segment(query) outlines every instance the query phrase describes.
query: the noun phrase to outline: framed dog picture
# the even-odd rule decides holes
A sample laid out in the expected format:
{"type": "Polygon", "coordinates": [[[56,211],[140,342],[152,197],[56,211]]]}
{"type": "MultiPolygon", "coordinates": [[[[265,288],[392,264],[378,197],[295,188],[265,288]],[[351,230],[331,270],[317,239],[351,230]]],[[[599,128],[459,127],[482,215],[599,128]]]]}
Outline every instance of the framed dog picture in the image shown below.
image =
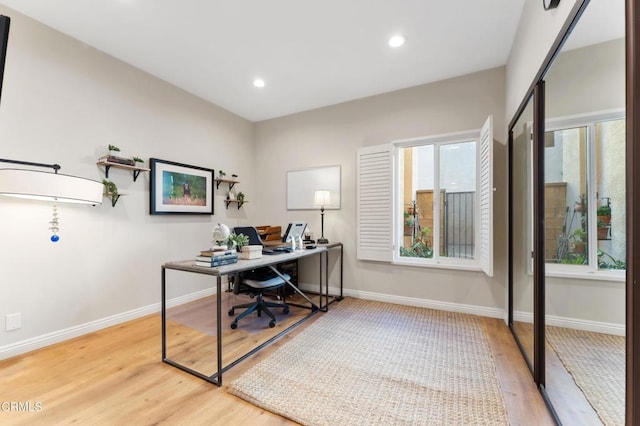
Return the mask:
{"type": "Polygon", "coordinates": [[[150,163],[151,172],[150,181],[150,214],[214,214],[214,170],[206,168],[188,165],[159,159],[151,158],[150,163]]]}

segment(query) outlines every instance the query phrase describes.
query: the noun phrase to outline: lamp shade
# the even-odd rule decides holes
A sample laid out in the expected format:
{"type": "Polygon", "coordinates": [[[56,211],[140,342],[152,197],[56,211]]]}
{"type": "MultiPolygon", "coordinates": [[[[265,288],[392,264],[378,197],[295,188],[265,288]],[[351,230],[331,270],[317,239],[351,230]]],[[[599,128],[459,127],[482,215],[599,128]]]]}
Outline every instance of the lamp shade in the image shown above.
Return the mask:
{"type": "Polygon", "coordinates": [[[314,200],[313,204],[316,206],[323,207],[331,204],[331,192],[328,190],[316,190],[314,194],[314,200]]]}
{"type": "Polygon", "coordinates": [[[93,204],[102,204],[104,187],[102,183],[94,180],[68,175],[25,169],[0,169],[0,195],[65,203],[93,204]]]}

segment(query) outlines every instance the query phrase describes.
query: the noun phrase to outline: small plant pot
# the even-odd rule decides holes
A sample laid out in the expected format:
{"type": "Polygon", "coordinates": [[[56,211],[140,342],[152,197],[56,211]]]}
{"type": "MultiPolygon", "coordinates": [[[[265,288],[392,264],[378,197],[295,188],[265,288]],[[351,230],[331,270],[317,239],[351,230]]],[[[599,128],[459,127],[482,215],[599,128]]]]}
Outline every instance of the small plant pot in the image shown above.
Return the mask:
{"type": "Polygon", "coordinates": [[[608,238],[609,228],[607,227],[598,227],[597,230],[597,236],[598,240],[607,240],[608,238]]]}

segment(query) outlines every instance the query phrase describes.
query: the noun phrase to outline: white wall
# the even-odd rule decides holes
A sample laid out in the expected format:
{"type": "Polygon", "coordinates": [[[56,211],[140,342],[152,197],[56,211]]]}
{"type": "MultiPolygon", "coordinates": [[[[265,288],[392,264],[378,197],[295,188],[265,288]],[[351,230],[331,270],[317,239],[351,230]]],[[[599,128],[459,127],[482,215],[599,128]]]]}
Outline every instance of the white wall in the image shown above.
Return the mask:
{"type": "Polygon", "coordinates": [[[540,0],[526,0],[521,15],[517,32],[510,53],[506,68],[506,123],[512,119],[525,94],[535,77],[558,34],[572,9],[579,0],[563,0],[556,9],[545,11],[540,0]]]}
{"type": "Polygon", "coordinates": [[[308,221],[316,237],[320,230],[320,215],[318,211],[286,211],[285,172],[289,169],[339,164],[342,169],[342,209],[325,212],[325,235],[332,241],[342,241],[345,245],[345,269],[344,284],[347,294],[394,301],[460,309],[466,308],[489,315],[500,316],[505,307],[506,259],[505,177],[504,146],[505,141],[504,104],[504,68],[497,68],[461,77],[257,123],[255,129],[257,162],[256,171],[262,184],[257,200],[262,209],[256,216],[261,223],[280,224],[296,219],[308,221]],[[452,270],[401,266],[356,260],[356,151],[361,147],[398,140],[480,128],[489,114],[494,116],[496,158],[495,175],[495,276],[491,279],[481,272],[464,272],[452,270]]]}
{"type": "MultiPolygon", "coordinates": [[[[0,158],[62,164],[62,173],[102,180],[104,172],[95,161],[106,153],[107,144],[116,144],[127,156],[153,157],[238,173],[241,183],[238,187],[250,198],[253,192],[253,124],[4,7],[0,7],[0,13],[12,18],[0,111],[0,158]]],[[[160,265],[166,261],[191,258],[201,249],[209,247],[212,227],[218,220],[229,224],[245,223],[253,205],[248,203],[246,208],[225,210],[222,190],[216,194],[214,216],[150,216],[149,211],[149,173],[142,174],[134,184],[130,171],[112,169],[108,177],[127,193],[113,208],[107,198],[100,207],[59,205],[61,240],[55,244],[50,242],[48,226],[52,211],[51,204],[0,197],[0,357],[14,353],[18,342],[25,343],[27,349],[74,333],[88,330],[93,322],[110,318],[116,321],[158,309],[160,298],[160,265]],[[22,329],[5,332],[5,314],[22,313],[22,329]]],[[[171,293],[175,295],[209,287],[212,282],[191,278],[180,281],[182,288],[171,293]]]]}

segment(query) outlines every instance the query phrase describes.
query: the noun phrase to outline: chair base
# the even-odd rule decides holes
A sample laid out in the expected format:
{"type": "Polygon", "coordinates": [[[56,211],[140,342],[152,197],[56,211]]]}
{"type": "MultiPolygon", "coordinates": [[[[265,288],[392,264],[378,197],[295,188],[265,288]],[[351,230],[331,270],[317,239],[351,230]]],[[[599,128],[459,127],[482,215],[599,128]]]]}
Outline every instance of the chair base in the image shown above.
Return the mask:
{"type": "Polygon", "coordinates": [[[282,308],[284,314],[289,314],[289,306],[284,303],[279,303],[266,301],[261,293],[256,296],[256,301],[252,303],[248,303],[235,305],[228,311],[229,316],[233,316],[235,313],[235,309],[246,309],[245,311],[238,315],[230,325],[231,329],[236,329],[238,325],[239,320],[249,315],[255,311],[260,318],[263,312],[270,318],[269,327],[273,328],[276,324],[276,316],[267,308],[282,308]]]}

